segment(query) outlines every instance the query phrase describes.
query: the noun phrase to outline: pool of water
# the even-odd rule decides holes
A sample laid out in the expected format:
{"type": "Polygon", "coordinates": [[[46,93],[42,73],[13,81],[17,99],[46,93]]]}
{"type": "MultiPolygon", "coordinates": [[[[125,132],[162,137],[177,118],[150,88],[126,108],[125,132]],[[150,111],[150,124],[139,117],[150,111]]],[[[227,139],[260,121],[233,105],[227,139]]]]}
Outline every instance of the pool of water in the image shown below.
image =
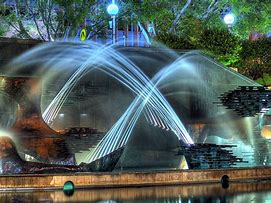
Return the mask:
{"type": "Polygon", "coordinates": [[[122,203],[127,202],[131,203],[136,202],[138,203],[143,202],[168,203],[190,203],[197,202],[195,203],[209,202],[214,203],[238,202],[250,203],[248,202],[263,203],[271,202],[271,181],[262,181],[260,182],[234,183],[229,184],[228,188],[224,188],[219,184],[190,185],[172,186],[146,187],[99,189],[75,189],[74,193],[70,196],[66,195],[63,191],[59,190],[54,191],[20,192],[0,192],[0,202],[74,202],[88,202],[111,203],[122,203]]]}

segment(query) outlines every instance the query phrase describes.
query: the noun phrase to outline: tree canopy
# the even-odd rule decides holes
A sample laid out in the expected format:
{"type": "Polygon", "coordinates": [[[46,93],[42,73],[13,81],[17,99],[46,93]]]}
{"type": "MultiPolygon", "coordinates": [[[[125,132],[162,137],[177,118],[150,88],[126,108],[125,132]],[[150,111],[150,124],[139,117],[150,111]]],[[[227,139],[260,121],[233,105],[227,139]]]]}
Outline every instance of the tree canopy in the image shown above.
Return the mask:
{"type": "Polygon", "coordinates": [[[2,4],[1,9],[1,19],[13,32],[15,36],[25,38],[32,38],[46,40],[52,40],[66,36],[71,36],[76,37],[79,27],[88,27],[93,34],[97,34],[103,30],[107,25],[107,21],[108,17],[105,13],[105,6],[94,0],[22,0],[24,1],[16,0],[15,1],[14,5],[8,5],[2,4]]]}
{"type": "MultiPolygon", "coordinates": [[[[262,83],[269,83],[270,62],[271,52],[270,39],[264,38],[254,43],[247,41],[251,33],[257,33],[262,36],[271,31],[271,5],[270,0],[169,0],[115,0],[119,4],[120,10],[117,19],[119,28],[130,23],[136,23],[148,38],[150,43],[157,41],[161,42],[174,49],[201,49],[224,64],[229,66],[240,67],[240,72],[262,83]],[[228,13],[231,13],[236,17],[234,22],[229,28],[222,19],[228,13]],[[147,28],[152,26],[151,33],[147,28]]],[[[76,37],[82,28],[86,28],[88,32],[88,39],[95,35],[104,36],[109,24],[110,17],[106,12],[106,6],[108,6],[108,1],[98,0],[16,0],[10,1],[0,0],[0,36],[4,35],[8,32],[14,37],[39,39],[49,41],[61,38],[76,37]],[[5,2],[12,2],[8,4],[5,2]]]]}
{"type": "MultiPolygon", "coordinates": [[[[200,23],[206,28],[219,28],[217,29],[227,28],[227,25],[223,21],[224,15],[230,12],[234,14],[236,19],[232,27],[232,32],[240,37],[244,39],[248,38],[249,34],[253,31],[265,34],[271,29],[271,21],[270,17],[271,9],[271,5],[269,0],[258,0],[254,1],[248,0],[208,0],[204,1],[200,0],[185,0],[181,1],[177,0],[164,0],[146,1],[126,0],[130,6],[131,13],[134,13],[138,20],[144,22],[153,22],[157,34],[172,33],[177,35],[182,34],[187,35],[192,26],[191,25],[195,25],[195,22],[200,23]]],[[[191,33],[194,33],[195,28],[191,33]]]]}
{"type": "MultiPolygon", "coordinates": [[[[186,36],[190,40],[195,40],[203,29],[212,28],[222,29],[227,27],[223,21],[223,17],[226,13],[231,12],[235,15],[236,20],[232,28],[232,32],[245,40],[251,32],[258,32],[264,34],[271,30],[271,5],[269,0],[208,0],[204,1],[200,0],[155,0],[151,1],[143,0],[118,0],[117,2],[120,6],[120,13],[117,20],[124,20],[128,22],[137,21],[141,23],[143,29],[145,24],[152,24],[156,35],[163,35],[167,33],[186,36]]],[[[71,36],[75,36],[80,26],[87,26],[89,30],[93,34],[102,33],[104,28],[108,26],[109,15],[106,12],[106,1],[84,0],[15,0],[13,5],[4,5],[5,0],[1,0],[0,15],[1,15],[2,31],[7,30],[7,24],[19,37],[32,38],[37,38],[45,40],[49,40],[61,37],[68,33],[71,36]]]]}

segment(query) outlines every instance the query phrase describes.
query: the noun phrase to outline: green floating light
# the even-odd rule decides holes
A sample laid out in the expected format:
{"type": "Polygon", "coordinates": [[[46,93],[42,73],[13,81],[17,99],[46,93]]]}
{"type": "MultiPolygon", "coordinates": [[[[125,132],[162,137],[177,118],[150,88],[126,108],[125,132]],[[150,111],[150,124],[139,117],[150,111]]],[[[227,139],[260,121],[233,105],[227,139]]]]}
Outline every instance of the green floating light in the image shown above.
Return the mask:
{"type": "Polygon", "coordinates": [[[74,193],[74,189],[75,189],[74,185],[72,181],[68,181],[64,183],[63,190],[64,194],[68,196],[72,196],[74,193]]]}

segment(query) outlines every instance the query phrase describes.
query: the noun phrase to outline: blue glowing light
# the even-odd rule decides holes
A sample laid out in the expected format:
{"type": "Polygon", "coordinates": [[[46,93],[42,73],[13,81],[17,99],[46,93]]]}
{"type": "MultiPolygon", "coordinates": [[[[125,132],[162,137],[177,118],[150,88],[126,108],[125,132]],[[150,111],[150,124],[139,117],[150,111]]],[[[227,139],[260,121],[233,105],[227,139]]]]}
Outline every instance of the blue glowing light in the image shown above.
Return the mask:
{"type": "Polygon", "coordinates": [[[107,7],[107,10],[108,14],[113,15],[117,15],[119,11],[119,9],[117,5],[113,3],[111,4],[107,7]]]}
{"type": "Polygon", "coordinates": [[[231,13],[229,13],[225,15],[223,19],[226,24],[229,25],[233,24],[235,20],[235,16],[231,13]]]}

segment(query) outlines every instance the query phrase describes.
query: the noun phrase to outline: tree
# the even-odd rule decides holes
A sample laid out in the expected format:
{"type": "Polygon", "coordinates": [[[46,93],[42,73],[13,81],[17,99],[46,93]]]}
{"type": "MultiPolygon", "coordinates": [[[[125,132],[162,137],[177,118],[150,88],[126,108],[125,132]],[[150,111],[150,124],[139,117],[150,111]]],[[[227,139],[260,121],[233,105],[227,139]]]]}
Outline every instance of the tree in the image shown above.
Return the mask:
{"type": "MultiPolygon", "coordinates": [[[[157,37],[157,39],[165,38],[165,36],[174,35],[182,35],[184,36],[189,35],[186,39],[196,40],[198,33],[194,32],[195,28],[193,25],[202,25],[207,23],[211,16],[216,15],[216,19],[221,20],[219,15],[221,8],[225,6],[225,0],[206,0],[208,1],[195,0],[191,1],[191,0],[182,1],[178,0],[161,0],[149,1],[123,0],[129,7],[130,15],[133,15],[137,21],[144,25],[152,25],[155,31],[153,37],[157,37]],[[191,27],[193,31],[190,32],[191,27]],[[162,34],[162,37],[158,36],[162,34]],[[192,21],[192,25],[190,25],[192,21]]],[[[142,25],[141,29],[147,30],[142,25]]],[[[226,26],[220,22],[220,25],[226,26]]],[[[171,36],[171,39],[176,37],[171,36]]]]}
{"type": "Polygon", "coordinates": [[[270,31],[271,27],[271,19],[270,15],[271,11],[271,5],[270,0],[253,0],[255,1],[247,0],[231,0],[229,5],[232,11],[235,15],[236,17],[236,21],[233,27],[233,31],[234,33],[239,35],[240,37],[244,39],[248,39],[249,34],[252,32],[258,32],[264,34],[265,34],[270,31]]]}
{"type": "MultiPolygon", "coordinates": [[[[8,29],[7,28],[8,26],[7,25],[3,19],[4,18],[0,18],[0,37],[3,36],[4,36],[8,29]]],[[[3,1],[0,1],[0,16],[4,16],[8,14],[8,12],[5,8],[3,4],[2,6],[3,1]]]]}
{"type": "Polygon", "coordinates": [[[223,64],[232,67],[237,65],[237,64],[240,60],[240,53],[242,49],[241,39],[234,35],[226,29],[206,29],[202,34],[198,42],[198,48],[205,51],[206,52],[211,55],[223,64]]]}
{"type": "Polygon", "coordinates": [[[15,32],[17,37],[28,38],[39,38],[45,40],[45,39],[50,40],[54,35],[51,30],[57,31],[55,24],[52,23],[54,19],[53,5],[52,1],[45,1],[41,0],[32,2],[27,0],[23,1],[15,0],[15,5],[7,5],[5,9],[8,9],[9,11],[8,15],[2,16],[2,19],[11,27],[9,28],[15,32]]]}
{"type": "Polygon", "coordinates": [[[186,0],[181,1],[179,0],[155,0],[151,1],[143,0],[142,1],[136,0],[123,0],[126,4],[130,5],[129,8],[135,15],[136,19],[143,24],[153,24],[157,35],[161,34],[170,33],[177,35],[184,34],[182,35],[193,34],[193,32],[188,33],[191,27],[190,22],[194,23],[195,21],[199,21],[205,28],[214,29],[223,29],[228,27],[223,21],[223,16],[229,12],[233,12],[236,17],[236,20],[232,28],[232,33],[237,35],[243,39],[247,39],[251,31],[254,31],[262,33],[266,33],[270,30],[271,24],[270,16],[271,10],[271,5],[269,0],[258,0],[254,1],[248,0],[208,0],[204,1],[200,0],[192,0],[194,1],[186,0]]]}
{"type": "Polygon", "coordinates": [[[244,41],[242,45],[243,47],[242,52],[241,50],[240,57],[241,59],[239,63],[239,67],[240,67],[239,71],[243,74],[255,80],[258,79],[265,81],[267,81],[267,78],[270,77],[271,69],[271,38],[261,38],[261,39],[254,41],[244,41]]]}
{"type": "MultiPolygon", "coordinates": [[[[107,22],[108,16],[103,12],[104,8],[104,5],[94,0],[36,0],[32,1],[28,0],[21,1],[19,0],[15,0],[15,6],[8,9],[11,11],[8,15],[2,15],[1,17],[16,33],[17,37],[28,38],[32,38],[46,40],[50,41],[59,38],[66,36],[76,36],[78,30],[84,27],[88,27],[93,35],[98,33],[107,26],[107,22]]],[[[92,35],[89,35],[90,38],[92,35]]]]}
{"type": "MultiPolygon", "coordinates": [[[[149,24],[153,26],[154,36],[159,35],[165,35],[165,33],[171,33],[171,35],[182,35],[193,41],[196,41],[200,33],[194,32],[198,29],[199,32],[207,28],[212,29],[216,28],[220,29],[227,28],[222,17],[228,12],[233,12],[236,17],[236,21],[233,26],[231,31],[244,39],[248,38],[250,32],[255,31],[263,34],[270,30],[271,24],[270,16],[271,10],[271,5],[268,0],[204,0],[154,0],[150,1],[146,0],[118,0],[121,9],[118,19],[119,21],[136,22],[148,37],[152,37],[147,28],[149,24]],[[195,28],[194,26],[200,26],[195,28]]],[[[104,1],[86,0],[15,0],[16,4],[10,9],[10,14],[8,15],[1,13],[1,20],[6,22],[19,36],[29,38],[38,38],[46,40],[51,40],[68,35],[76,36],[80,27],[87,27],[90,33],[89,37],[98,34],[102,34],[108,26],[109,15],[106,12],[106,5],[104,1]]]]}
{"type": "Polygon", "coordinates": [[[81,27],[86,27],[90,33],[88,37],[90,38],[95,35],[100,34],[107,28],[109,15],[106,12],[106,8],[104,4],[94,0],[54,0],[59,7],[61,11],[61,17],[58,21],[63,24],[67,35],[68,32],[71,36],[75,36],[80,28],[81,27]]]}
{"type": "Polygon", "coordinates": [[[187,9],[191,2],[192,1],[188,0],[186,4],[182,3],[181,4],[179,0],[174,0],[168,1],[164,0],[148,1],[143,1],[127,0],[123,2],[127,3],[130,7],[131,13],[133,13],[136,19],[137,20],[143,23],[147,23],[154,22],[154,26],[156,31],[161,32],[166,32],[173,31],[179,22],[182,16],[187,9]]]}

